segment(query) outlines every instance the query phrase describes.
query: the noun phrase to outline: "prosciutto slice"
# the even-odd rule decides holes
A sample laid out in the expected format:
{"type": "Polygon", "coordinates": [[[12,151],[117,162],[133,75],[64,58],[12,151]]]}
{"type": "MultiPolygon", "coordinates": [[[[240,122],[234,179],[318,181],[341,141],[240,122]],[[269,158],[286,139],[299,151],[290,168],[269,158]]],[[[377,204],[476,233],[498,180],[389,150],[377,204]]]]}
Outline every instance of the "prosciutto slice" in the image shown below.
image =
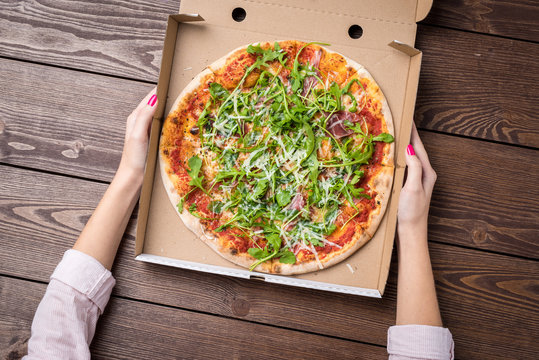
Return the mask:
{"type": "Polygon", "coordinates": [[[339,111],[332,114],[326,123],[326,130],[328,131],[337,139],[350,135],[355,131],[345,127],[345,122],[355,123],[359,122],[361,118],[358,114],[345,111],[339,111]]]}
{"type": "Polygon", "coordinates": [[[305,200],[302,194],[298,192],[292,200],[289,206],[289,209],[301,211],[305,206],[305,200]]]}
{"type": "MultiPolygon", "coordinates": [[[[302,94],[302,96],[306,96],[309,92],[311,88],[315,86],[317,82],[317,78],[313,76],[309,76],[304,79],[304,84],[302,94]]],[[[317,50],[313,55],[313,56],[309,62],[313,67],[318,75],[319,75],[319,70],[318,70],[322,54],[322,50],[317,50]]]]}

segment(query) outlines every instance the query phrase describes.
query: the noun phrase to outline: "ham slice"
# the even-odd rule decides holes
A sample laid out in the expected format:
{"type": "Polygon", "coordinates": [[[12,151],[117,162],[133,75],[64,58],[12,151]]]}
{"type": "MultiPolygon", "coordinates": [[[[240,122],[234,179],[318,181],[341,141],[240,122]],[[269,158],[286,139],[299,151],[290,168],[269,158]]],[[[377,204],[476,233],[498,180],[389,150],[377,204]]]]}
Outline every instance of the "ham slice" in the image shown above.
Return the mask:
{"type": "MultiPolygon", "coordinates": [[[[295,210],[300,211],[305,207],[305,200],[303,196],[300,192],[297,192],[295,196],[290,203],[287,208],[291,210],[295,210]]],[[[286,231],[290,231],[294,228],[298,221],[298,219],[295,219],[286,226],[286,231]]]]}
{"type": "Polygon", "coordinates": [[[289,206],[288,207],[293,210],[297,210],[299,211],[303,209],[305,205],[305,200],[303,196],[299,191],[292,200],[289,206]]]}
{"type": "Polygon", "coordinates": [[[337,139],[341,138],[345,136],[351,135],[354,131],[346,127],[345,126],[345,122],[358,123],[361,119],[358,114],[345,111],[339,111],[332,114],[326,123],[326,130],[328,131],[337,139]]]}
{"type": "MultiPolygon", "coordinates": [[[[315,86],[317,82],[317,78],[313,76],[309,76],[304,79],[304,84],[302,94],[302,96],[306,96],[309,92],[311,88],[315,86]]],[[[314,68],[317,75],[319,75],[319,70],[318,70],[322,54],[322,50],[317,50],[319,51],[314,52],[313,56],[309,62],[313,67],[314,68]]]]}

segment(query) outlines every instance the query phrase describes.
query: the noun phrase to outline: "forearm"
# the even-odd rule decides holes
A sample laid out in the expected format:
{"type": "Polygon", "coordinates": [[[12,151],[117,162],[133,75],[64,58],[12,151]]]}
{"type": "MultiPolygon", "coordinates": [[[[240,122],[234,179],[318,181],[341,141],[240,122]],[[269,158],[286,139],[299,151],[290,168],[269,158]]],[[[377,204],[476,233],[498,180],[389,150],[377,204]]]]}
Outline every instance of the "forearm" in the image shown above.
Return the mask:
{"type": "Polygon", "coordinates": [[[132,171],[124,169],[121,166],[99,204],[83,230],[73,248],[94,257],[110,271],[124,232],[138,198],[142,178],[141,174],[136,173],[132,171]]]}
{"type": "Polygon", "coordinates": [[[437,300],[433,275],[429,254],[427,238],[427,229],[426,224],[423,225],[399,230],[398,258],[399,256],[398,267],[397,314],[396,321],[397,325],[415,324],[422,325],[442,326],[442,322],[437,300]]]}

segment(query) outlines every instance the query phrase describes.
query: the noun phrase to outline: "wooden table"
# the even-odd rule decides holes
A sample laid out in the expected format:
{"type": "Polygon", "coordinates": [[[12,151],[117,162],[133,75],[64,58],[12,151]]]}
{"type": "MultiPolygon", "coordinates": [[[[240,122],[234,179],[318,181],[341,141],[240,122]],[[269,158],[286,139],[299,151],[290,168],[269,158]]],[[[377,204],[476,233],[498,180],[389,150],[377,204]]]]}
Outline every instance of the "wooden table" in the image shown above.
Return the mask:
{"type": "MultiPolygon", "coordinates": [[[[419,26],[416,46],[424,52],[415,120],[438,175],[430,216],[430,249],[444,324],[452,330],[458,359],[532,359],[539,353],[539,160],[539,2],[531,0],[497,1],[436,0],[431,13],[419,26]]],[[[153,0],[135,1],[3,0],[0,4],[0,356],[11,359],[19,358],[26,350],[32,318],[52,272],[65,250],[71,247],[111,179],[120,159],[126,115],[156,83],[167,14],[177,12],[178,1],[153,0]]],[[[395,253],[385,296],[381,300],[262,283],[142,263],[134,260],[134,233],[136,217],[130,223],[113,271],[118,282],[91,347],[95,358],[163,359],[168,358],[245,358],[378,359],[386,357],[386,330],[394,323],[396,300],[396,260],[395,253]]]]}

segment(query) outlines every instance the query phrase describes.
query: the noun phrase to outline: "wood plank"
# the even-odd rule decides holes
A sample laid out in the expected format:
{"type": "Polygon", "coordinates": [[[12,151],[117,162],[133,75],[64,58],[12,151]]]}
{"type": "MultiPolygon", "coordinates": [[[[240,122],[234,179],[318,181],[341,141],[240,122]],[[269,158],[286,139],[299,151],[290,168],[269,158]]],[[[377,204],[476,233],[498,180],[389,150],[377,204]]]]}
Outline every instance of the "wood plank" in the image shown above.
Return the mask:
{"type": "Polygon", "coordinates": [[[415,117],[419,127],[454,134],[539,148],[539,123],[536,115],[539,110],[539,63],[533,59],[539,58],[539,44],[511,40],[424,26],[420,26],[416,46],[424,52],[417,100],[415,117]]]}
{"type": "MultiPolygon", "coordinates": [[[[387,357],[386,348],[316,335],[238,320],[198,313],[113,297],[100,321],[91,347],[92,357],[96,359],[126,358],[133,359],[197,358],[212,359],[235,358],[262,358],[281,359],[300,358],[325,359],[329,358],[342,359],[354,359],[359,356],[366,359],[379,359],[387,357]]],[[[45,291],[45,285],[22,280],[0,277],[0,335],[0,347],[4,353],[2,358],[15,359],[26,353],[26,341],[29,337],[31,322],[38,304],[45,291]]]]}
{"type": "MultiPolygon", "coordinates": [[[[382,300],[296,288],[195,272],[134,261],[134,220],[129,226],[113,271],[118,281],[114,294],[121,296],[231,317],[381,345],[385,345],[387,327],[393,323],[395,314],[396,282],[396,262],[392,262],[392,268],[386,293],[382,300]]],[[[508,353],[527,359],[539,350],[534,340],[538,336],[536,304],[538,299],[539,265],[537,261],[526,260],[441,244],[431,243],[432,260],[444,319],[456,338],[457,358],[501,358],[508,353]]],[[[0,219],[1,236],[0,273],[42,281],[46,281],[65,250],[71,246],[105,189],[105,185],[69,178],[6,168],[0,189],[1,208],[0,219]]],[[[437,240],[435,231],[431,239],[437,240]]]]}
{"type": "Polygon", "coordinates": [[[3,100],[0,105],[3,116],[0,120],[0,162],[8,163],[79,176],[91,179],[110,181],[119,163],[121,155],[126,119],[130,112],[154,85],[96,75],[10,60],[0,59],[0,74],[8,91],[2,93],[3,100]]]}
{"type": "Polygon", "coordinates": [[[536,160],[539,152],[531,149],[517,148],[508,145],[496,144],[421,131],[421,135],[433,166],[439,176],[432,197],[430,216],[430,238],[437,241],[539,259],[539,188],[536,183],[539,176],[539,164],[536,160]]]}
{"type": "Polygon", "coordinates": [[[483,33],[539,42],[539,2],[532,0],[435,0],[428,16],[423,22],[424,23],[483,33]]]}
{"type": "Polygon", "coordinates": [[[168,14],[178,13],[179,1],[168,1],[160,0],[146,1],[142,0],[124,1],[105,0],[95,1],[44,0],[40,1],[26,0],[13,0],[0,2],[0,53],[4,56],[72,68],[156,82],[161,60],[162,47],[168,14]]]}

